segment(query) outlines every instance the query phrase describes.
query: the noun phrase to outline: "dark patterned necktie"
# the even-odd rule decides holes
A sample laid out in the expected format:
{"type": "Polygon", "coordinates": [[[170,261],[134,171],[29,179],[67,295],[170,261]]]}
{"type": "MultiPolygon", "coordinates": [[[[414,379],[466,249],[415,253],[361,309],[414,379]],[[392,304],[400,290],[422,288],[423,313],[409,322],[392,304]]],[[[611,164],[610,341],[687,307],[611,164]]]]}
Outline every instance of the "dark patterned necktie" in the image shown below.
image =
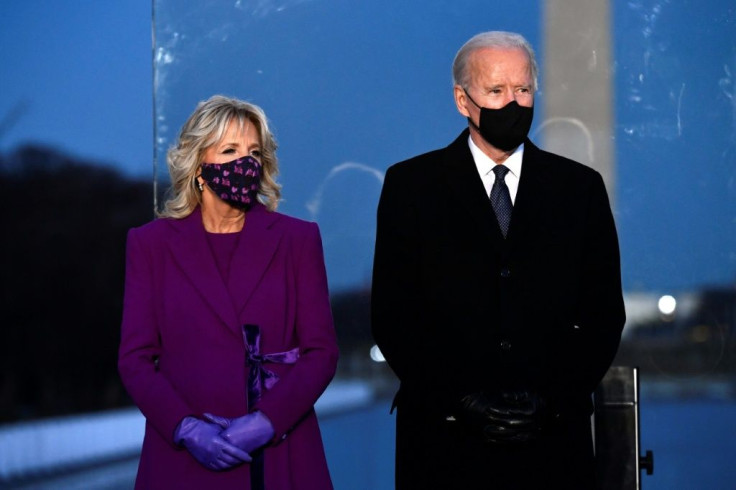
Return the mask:
{"type": "Polygon", "coordinates": [[[504,179],[509,169],[503,165],[496,165],[493,169],[495,176],[495,180],[491,190],[490,197],[493,209],[502,232],[504,238],[506,237],[511,219],[512,209],[513,208],[509,190],[504,179]]]}

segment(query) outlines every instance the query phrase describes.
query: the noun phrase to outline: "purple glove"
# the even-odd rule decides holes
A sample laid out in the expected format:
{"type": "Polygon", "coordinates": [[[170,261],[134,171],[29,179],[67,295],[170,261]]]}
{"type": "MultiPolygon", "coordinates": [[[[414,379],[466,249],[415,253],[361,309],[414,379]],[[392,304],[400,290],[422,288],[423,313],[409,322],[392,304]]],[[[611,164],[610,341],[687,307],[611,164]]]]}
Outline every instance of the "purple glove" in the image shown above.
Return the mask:
{"type": "Polygon", "coordinates": [[[274,436],[275,432],[272,424],[266,415],[259,411],[258,411],[239,417],[231,419],[220,417],[205,413],[204,418],[210,422],[219,425],[222,429],[220,435],[227,441],[245,451],[249,453],[267,444],[274,436]]]}
{"type": "Polygon", "coordinates": [[[174,442],[178,445],[183,445],[198,462],[207,468],[216,471],[226,470],[243,463],[252,461],[251,456],[245,451],[224,440],[220,435],[221,428],[217,425],[189,416],[181,421],[174,434],[174,442]]]}

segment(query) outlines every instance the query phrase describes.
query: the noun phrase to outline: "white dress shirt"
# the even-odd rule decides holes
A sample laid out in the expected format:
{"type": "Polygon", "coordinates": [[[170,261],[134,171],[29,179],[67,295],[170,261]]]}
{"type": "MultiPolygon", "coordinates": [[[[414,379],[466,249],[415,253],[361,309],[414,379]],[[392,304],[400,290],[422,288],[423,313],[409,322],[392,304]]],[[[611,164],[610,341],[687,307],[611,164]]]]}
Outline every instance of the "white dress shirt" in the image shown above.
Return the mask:
{"type": "MultiPolygon", "coordinates": [[[[492,170],[497,164],[489,157],[473,142],[472,137],[469,136],[468,142],[473,158],[487,194],[489,197],[495,178],[495,174],[492,170]]],[[[512,204],[515,204],[516,195],[518,190],[519,181],[521,173],[524,144],[522,143],[507,159],[503,164],[509,169],[504,179],[510,193],[512,204]]]]}

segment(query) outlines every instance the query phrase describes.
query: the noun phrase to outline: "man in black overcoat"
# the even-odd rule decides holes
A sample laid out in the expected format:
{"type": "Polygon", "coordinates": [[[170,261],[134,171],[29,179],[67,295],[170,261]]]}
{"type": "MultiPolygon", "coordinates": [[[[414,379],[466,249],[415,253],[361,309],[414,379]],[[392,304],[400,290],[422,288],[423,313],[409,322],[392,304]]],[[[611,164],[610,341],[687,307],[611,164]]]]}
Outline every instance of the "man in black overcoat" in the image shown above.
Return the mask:
{"type": "Polygon", "coordinates": [[[594,488],[594,459],[591,429],[592,393],[614,359],[625,319],[621,287],[619,251],[616,230],[603,180],[598,172],[574,161],[540,150],[527,137],[532,118],[537,71],[533,50],[521,35],[497,31],[478,34],[460,49],[453,64],[454,96],[458,111],[468,119],[468,126],[451,145],[391,166],[387,171],[379,205],[372,294],[372,327],[374,338],[401,383],[397,394],[396,489],[498,489],[557,488],[589,490],[594,488]]]}

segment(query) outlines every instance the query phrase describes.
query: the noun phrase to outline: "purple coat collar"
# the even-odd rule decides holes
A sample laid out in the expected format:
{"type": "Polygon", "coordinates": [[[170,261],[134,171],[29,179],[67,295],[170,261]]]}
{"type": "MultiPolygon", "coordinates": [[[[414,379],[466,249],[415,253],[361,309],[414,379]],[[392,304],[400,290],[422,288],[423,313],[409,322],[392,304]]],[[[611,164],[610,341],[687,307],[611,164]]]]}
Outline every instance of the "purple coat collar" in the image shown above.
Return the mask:
{"type": "Polygon", "coordinates": [[[176,232],[169,236],[167,245],[178,265],[208,304],[222,321],[239,339],[242,335],[239,314],[246,305],[268,266],[279,244],[282,233],[274,225],[281,217],[280,213],[271,212],[258,202],[246,214],[245,225],[231,264],[231,271],[227,284],[222,280],[208,244],[201,216],[201,210],[198,206],[190,215],[182,219],[169,221],[176,232]]]}

